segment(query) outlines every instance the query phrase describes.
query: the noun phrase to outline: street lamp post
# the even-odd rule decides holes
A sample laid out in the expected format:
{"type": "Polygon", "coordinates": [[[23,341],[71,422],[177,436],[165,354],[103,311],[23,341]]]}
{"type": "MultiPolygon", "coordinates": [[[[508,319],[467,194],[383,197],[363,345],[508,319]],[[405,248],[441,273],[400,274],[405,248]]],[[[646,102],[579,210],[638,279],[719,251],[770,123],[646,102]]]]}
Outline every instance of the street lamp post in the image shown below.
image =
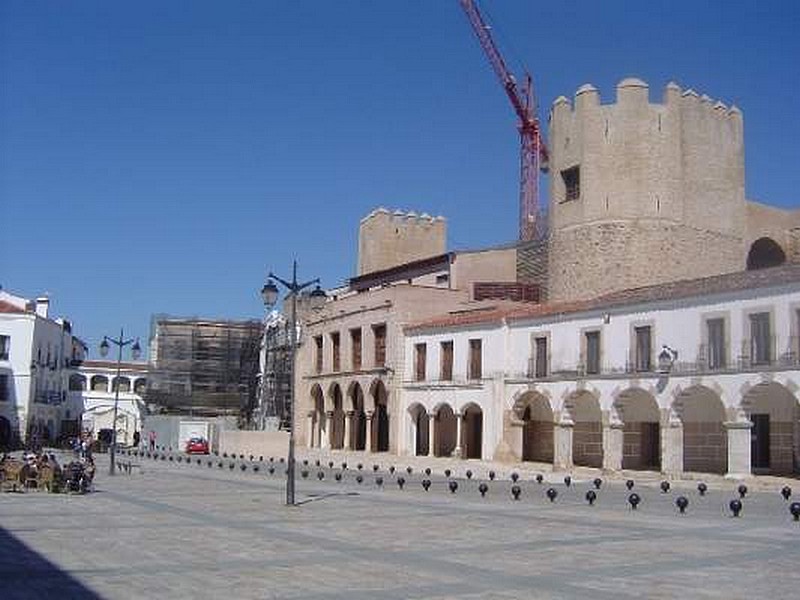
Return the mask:
{"type": "Polygon", "coordinates": [[[109,349],[109,342],[118,347],[118,353],[116,375],[113,385],[115,385],[115,393],[112,426],[112,441],[110,451],[110,458],[109,475],[115,475],[115,458],[117,439],[117,423],[119,396],[122,351],[125,346],[132,344],[131,351],[132,358],[136,360],[139,358],[141,350],[138,338],[125,340],[122,328],[118,339],[111,338],[106,335],[100,345],[100,352],[103,357],[107,356],[109,349]]]}
{"type": "Polygon", "coordinates": [[[287,289],[291,298],[291,336],[289,384],[291,392],[288,410],[289,432],[289,441],[287,462],[286,506],[295,506],[295,439],[294,435],[295,423],[294,417],[295,409],[295,368],[297,337],[297,297],[300,292],[312,285],[317,284],[309,296],[312,308],[320,308],[325,301],[326,295],[319,285],[319,279],[314,279],[301,284],[297,282],[297,260],[293,264],[292,278],[291,283],[269,272],[267,281],[260,292],[266,307],[271,308],[276,304],[278,296],[278,289],[274,281],[278,282],[287,289]]]}

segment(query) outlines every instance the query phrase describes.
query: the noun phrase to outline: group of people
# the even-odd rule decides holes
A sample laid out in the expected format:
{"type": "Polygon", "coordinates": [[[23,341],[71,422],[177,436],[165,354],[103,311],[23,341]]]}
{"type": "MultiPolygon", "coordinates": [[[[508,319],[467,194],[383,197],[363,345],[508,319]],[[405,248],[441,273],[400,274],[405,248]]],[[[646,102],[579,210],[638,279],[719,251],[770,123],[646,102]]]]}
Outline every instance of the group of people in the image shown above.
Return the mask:
{"type": "Polygon", "coordinates": [[[62,467],[54,453],[40,452],[24,452],[20,458],[5,453],[0,460],[0,472],[4,481],[16,490],[18,486],[26,489],[33,487],[50,491],[70,491],[85,492],[90,489],[96,470],[90,451],[62,467]]]}

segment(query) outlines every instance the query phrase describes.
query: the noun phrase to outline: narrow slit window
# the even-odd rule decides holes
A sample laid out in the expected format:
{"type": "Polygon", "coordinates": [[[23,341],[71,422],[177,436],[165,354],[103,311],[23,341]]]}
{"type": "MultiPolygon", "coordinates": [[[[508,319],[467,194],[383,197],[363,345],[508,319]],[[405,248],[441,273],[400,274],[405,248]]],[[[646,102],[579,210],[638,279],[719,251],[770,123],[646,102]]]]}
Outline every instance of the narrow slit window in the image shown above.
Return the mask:
{"type": "Polygon", "coordinates": [[[580,166],[576,166],[571,168],[561,171],[561,176],[565,186],[565,192],[564,201],[572,201],[580,199],[580,166]]]}

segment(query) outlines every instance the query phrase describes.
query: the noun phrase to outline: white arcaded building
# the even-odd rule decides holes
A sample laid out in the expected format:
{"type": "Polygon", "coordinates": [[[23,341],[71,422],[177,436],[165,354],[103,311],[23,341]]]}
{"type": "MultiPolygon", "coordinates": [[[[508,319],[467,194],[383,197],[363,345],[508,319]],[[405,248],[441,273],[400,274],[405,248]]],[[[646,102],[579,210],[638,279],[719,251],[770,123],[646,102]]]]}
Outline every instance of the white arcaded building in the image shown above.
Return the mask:
{"type": "Polygon", "coordinates": [[[114,419],[113,415],[115,399],[119,387],[116,427],[118,444],[133,445],[135,432],[141,432],[143,418],[146,411],[143,398],[147,384],[148,362],[124,362],[120,364],[120,373],[117,379],[117,363],[113,361],[86,360],[69,376],[69,404],[73,413],[81,415],[81,429],[96,439],[102,430],[112,431],[114,419]]]}
{"type": "Polygon", "coordinates": [[[752,473],[792,474],[800,471],[800,342],[800,264],[631,289],[588,300],[530,306],[526,308],[463,310],[405,327],[405,368],[399,408],[404,420],[398,454],[544,462],[566,471],[578,464],[615,471],[626,469],[660,470],[675,477],[683,472],[712,472],[738,478],[752,473]]]}

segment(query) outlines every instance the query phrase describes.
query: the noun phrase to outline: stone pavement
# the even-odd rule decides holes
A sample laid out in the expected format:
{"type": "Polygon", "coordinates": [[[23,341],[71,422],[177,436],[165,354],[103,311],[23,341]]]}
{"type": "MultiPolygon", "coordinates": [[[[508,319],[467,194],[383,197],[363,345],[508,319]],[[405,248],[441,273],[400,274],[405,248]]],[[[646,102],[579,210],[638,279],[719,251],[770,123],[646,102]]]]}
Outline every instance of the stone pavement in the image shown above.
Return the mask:
{"type": "Polygon", "coordinates": [[[95,493],[83,496],[48,495],[44,493],[0,494],[0,598],[243,598],[352,599],[607,598],[712,598],[795,597],[800,586],[800,524],[793,521],[777,489],[747,494],[742,518],[730,518],[727,503],[736,496],[733,483],[700,497],[692,485],[678,482],[668,494],[641,480],[634,487],[644,501],[635,512],[626,503],[628,492],[620,482],[605,480],[592,507],[583,500],[590,483],[577,477],[574,484],[521,482],[521,500],[511,499],[509,480],[491,482],[485,499],[477,492],[478,480],[459,479],[457,493],[450,493],[445,477],[434,474],[430,491],[424,492],[418,468],[410,476],[399,462],[396,471],[373,473],[369,462],[360,473],[350,464],[340,483],[333,477],[342,470],[298,465],[309,477],[298,479],[299,507],[285,508],[283,465],[276,463],[270,476],[269,463],[202,457],[201,464],[138,458],[144,472],[108,478],[100,459],[95,493]],[[691,501],[686,515],[678,515],[673,502],[679,492],[691,501]],[[554,504],[545,497],[545,488],[552,486],[560,493],[554,504]],[[398,475],[408,479],[402,491],[396,483],[398,475]]]}

